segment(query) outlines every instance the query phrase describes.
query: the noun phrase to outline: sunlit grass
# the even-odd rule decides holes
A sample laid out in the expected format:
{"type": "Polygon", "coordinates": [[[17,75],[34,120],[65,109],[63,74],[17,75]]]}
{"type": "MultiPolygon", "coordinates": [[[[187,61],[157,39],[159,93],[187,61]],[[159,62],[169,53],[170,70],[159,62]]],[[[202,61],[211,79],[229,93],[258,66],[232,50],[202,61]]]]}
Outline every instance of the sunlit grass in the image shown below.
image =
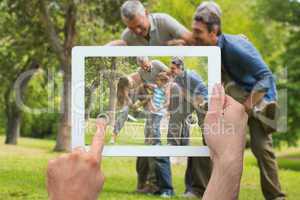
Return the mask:
{"type": "MultiPolygon", "coordinates": [[[[55,157],[60,154],[51,152],[54,146],[54,141],[48,140],[44,140],[21,138],[18,146],[3,145],[4,137],[0,135],[0,199],[17,200],[30,200],[47,199],[47,194],[45,188],[45,172],[48,160],[55,157]]],[[[104,158],[103,164],[103,168],[106,177],[106,181],[101,199],[110,200],[136,200],[159,199],[155,196],[138,195],[134,192],[136,185],[135,158],[104,158]]],[[[299,166],[300,148],[293,148],[292,150],[286,149],[279,153],[280,157],[278,158],[280,169],[279,173],[283,189],[288,195],[288,199],[295,200],[299,198],[300,194],[298,188],[300,184],[300,171],[299,166]]],[[[244,171],[242,179],[240,198],[242,200],[262,200],[263,198],[260,188],[259,181],[259,171],[256,164],[256,160],[248,150],[246,153],[244,171]]],[[[182,199],[180,196],[184,189],[184,173],[186,165],[184,161],[183,163],[172,166],[173,180],[174,187],[177,195],[174,199],[182,199]]]]}

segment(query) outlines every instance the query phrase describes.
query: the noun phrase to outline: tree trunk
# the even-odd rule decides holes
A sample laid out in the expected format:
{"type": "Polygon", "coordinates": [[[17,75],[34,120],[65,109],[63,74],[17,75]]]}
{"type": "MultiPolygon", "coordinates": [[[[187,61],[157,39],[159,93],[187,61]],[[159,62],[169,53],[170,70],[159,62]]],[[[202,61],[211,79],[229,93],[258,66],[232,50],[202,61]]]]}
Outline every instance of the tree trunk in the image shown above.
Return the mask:
{"type": "Polygon", "coordinates": [[[90,87],[85,89],[86,98],[86,102],[85,109],[86,107],[85,117],[85,121],[86,121],[90,118],[90,114],[92,109],[92,106],[94,102],[94,93],[98,87],[99,85],[99,80],[95,80],[90,87]]]}
{"type": "MultiPolygon", "coordinates": [[[[6,134],[5,144],[17,145],[17,140],[18,139],[20,135],[21,119],[21,113],[15,110],[8,116],[7,115],[6,134]],[[13,113],[15,114],[12,114],[13,113]]],[[[15,106],[10,106],[12,107],[8,109],[17,109],[15,108],[11,108],[15,106]]]]}
{"type": "Polygon", "coordinates": [[[70,64],[66,64],[64,68],[63,85],[63,94],[61,104],[61,112],[59,128],[56,140],[56,144],[54,150],[57,151],[69,151],[71,146],[70,145],[71,122],[71,68],[70,64]]]}
{"type": "Polygon", "coordinates": [[[46,31],[49,37],[49,42],[57,56],[58,60],[60,61],[61,67],[64,73],[63,82],[63,93],[61,105],[61,113],[59,129],[56,140],[55,151],[68,151],[71,147],[70,143],[71,125],[71,51],[74,44],[76,33],[76,17],[77,9],[75,4],[73,0],[67,1],[66,5],[66,9],[64,27],[64,41],[61,40],[59,36],[51,19],[50,13],[46,4],[47,1],[39,0],[41,16],[41,19],[44,24],[46,31]]]}
{"type": "MultiPolygon", "coordinates": [[[[76,33],[76,13],[77,11],[75,3],[73,1],[69,1],[67,8],[64,28],[64,32],[65,38],[63,48],[63,55],[61,51],[57,51],[58,57],[64,58],[61,61],[63,72],[64,70],[63,87],[63,96],[61,104],[61,117],[58,135],[57,136],[56,145],[54,149],[56,151],[71,151],[71,145],[70,141],[71,137],[71,94],[71,54],[72,48],[74,44],[76,33]]],[[[56,35],[57,39],[59,37],[56,35]]]]}
{"type": "Polygon", "coordinates": [[[16,105],[15,101],[11,102],[10,103],[11,89],[7,89],[5,96],[5,111],[7,119],[6,126],[6,135],[5,144],[10,144],[15,145],[17,144],[17,140],[20,135],[21,115],[21,114],[16,106],[16,105]]]}
{"type": "Polygon", "coordinates": [[[6,128],[6,135],[5,144],[11,144],[16,145],[17,143],[17,139],[19,138],[22,119],[21,111],[17,104],[16,97],[17,96],[19,95],[21,101],[25,103],[25,92],[28,84],[32,77],[36,71],[40,66],[35,60],[32,60],[28,68],[28,64],[29,62],[25,64],[25,65],[18,75],[12,82],[10,87],[9,87],[5,93],[5,111],[7,119],[6,128]],[[13,87],[13,86],[18,79],[18,76],[27,71],[25,70],[36,70],[19,80],[21,81],[17,87],[13,87]],[[21,94],[16,94],[16,92],[18,92],[21,94]]]}

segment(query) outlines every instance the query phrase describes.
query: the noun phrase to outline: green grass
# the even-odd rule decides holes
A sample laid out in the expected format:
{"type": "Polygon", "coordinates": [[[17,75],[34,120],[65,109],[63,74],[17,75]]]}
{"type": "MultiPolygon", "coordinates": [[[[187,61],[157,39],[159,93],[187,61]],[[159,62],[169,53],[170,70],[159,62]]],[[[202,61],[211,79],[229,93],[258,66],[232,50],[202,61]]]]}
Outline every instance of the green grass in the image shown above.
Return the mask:
{"type": "MultiPolygon", "coordinates": [[[[47,194],[45,188],[45,171],[48,160],[57,156],[59,154],[51,152],[55,141],[21,138],[19,142],[18,146],[3,145],[4,137],[0,135],[0,199],[17,200],[21,200],[47,199],[47,194]]],[[[101,198],[107,200],[129,200],[140,199],[144,200],[151,199],[159,199],[157,197],[134,194],[136,183],[135,162],[135,158],[104,158],[103,167],[106,178],[104,189],[101,198]]],[[[279,174],[283,189],[288,195],[288,199],[293,200],[300,199],[300,193],[299,189],[300,181],[300,148],[292,148],[282,150],[278,152],[279,158],[278,158],[280,169],[279,174]]],[[[259,183],[259,173],[255,159],[248,150],[246,153],[244,171],[242,179],[240,198],[242,200],[258,200],[263,199],[259,183]]],[[[179,195],[183,192],[184,188],[183,180],[185,167],[185,163],[172,166],[173,174],[173,180],[177,195],[174,199],[182,199],[179,195]]]]}
{"type": "MultiPolygon", "coordinates": [[[[140,122],[126,122],[120,133],[118,137],[118,144],[123,145],[144,145],[144,121],[146,120],[144,120],[140,122]]],[[[192,146],[193,145],[201,145],[202,143],[202,139],[201,134],[198,134],[201,132],[199,127],[196,125],[191,127],[191,135],[192,139],[190,141],[192,146]]],[[[94,131],[95,133],[95,119],[90,119],[86,125],[86,136],[85,140],[87,145],[91,143],[93,136],[94,131]]],[[[167,129],[166,125],[165,125],[161,127],[162,144],[167,144],[167,129]]],[[[109,127],[107,131],[105,142],[109,144],[110,139],[112,132],[112,127],[109,127]]]]}

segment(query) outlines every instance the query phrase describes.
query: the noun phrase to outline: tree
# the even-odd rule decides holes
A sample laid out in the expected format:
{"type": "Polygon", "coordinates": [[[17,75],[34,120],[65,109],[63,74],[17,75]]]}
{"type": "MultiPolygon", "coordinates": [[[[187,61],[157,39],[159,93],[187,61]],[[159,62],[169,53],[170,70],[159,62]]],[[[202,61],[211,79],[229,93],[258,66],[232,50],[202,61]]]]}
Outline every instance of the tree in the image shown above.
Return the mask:
{"type": "Polygon", "coordinates": [[[87,120],[90,116],[95,117],[101,112],[108,111],[111,121],[112,126],[114,123],[116,109],[117,89],[117,83],[120,76],[127,75],[133,72],[137,69],[135,58],[109,57],[103,58],[88,58],[86,64],[85,84],[86,86],[86,118],[87,120]],[[93,97],[100,95],[99,101],[93,97]],[[101,94],[99,94],[99,89],[100,91],[101,94]]]}
{"type": "Polygon", "coordinates": [[[0,25],[0,36],[1,40],[0,57],[0,62],[1,66],[0,70],[1,78],[0,76],[1,85],[0,90],[2,94],[2,98],[4,103],[4,111],[6,119],[5,127],[6,137],[5,144],[17,144],[17,139],[20,134],[20,128],[22,119],[21,110],[16,97],[21,97],[24,101],[26,87],[34,73],[28,73],[24,78],[18,88],[15,88],[16,82],[21,74],[29,70],[35,70],[33,72],[40,66],[41,62],[38,58],[43,55],[41,49],[45,47],[41,41],[37,39],[35,41],[31,30],[37,30],[37,26],[32,24],[31,29],[28,29],[21,24],[27,21],[23,18],[18,18],[18,13],[16,13],[14,9],[8,1],[2,1],[0,5],[0,25]],[[36,50],[31,50],[31,46],[36,46],[36,50]]]}
{"type": "Polygon", "coordinates": [[[272,20],[281,23],[284,28],[285,32],[287,33],[285,46],[286,46],[285,52],[280,55],[282,58],[281,62],[282,66],[286,66],[288,70],[288,80],[285,86],[288,90],[287,94],[288,102],[288,130],[286,133],[282,133],[276,136],[277,140],[281,140],[285,141],[290,145],[297,145],[298,140],[300,137],[300,128],[299,124],[300,116],[300,108],[298,103],[298,99],[300,98],[299,88],[300,82],[299,78],[300,74],[300,60],[299,56],[300,48],[300,2],[295,0],[284,1],[278,0],[261,0],[260,3],[261,8],[263,8],[262,13],[267,20],[272,20]],[[280,11],[281,12],[275,12],[273,11],[280,11]]]}
{"type": "Polygon", "coordinates": [[[42,23],[44,25],[46,33],[48,37],[49,44],[50,44],[59,61],[61,69],[63,72],[63,95],[61,105],[61,116],[59,129],[58,131],[55,149],[57,151],[62,151],[70,149],[70,142],[71,120],[71,51],[75,41],[76,31],[75,25],[76,27],[77,8],[75,2],[71,0],[67,1],[64,5],[55,4],[60,7],[64,6],[64,10],[60,14],[64,15],[63,35],[62,39],[57,32],[56,27],[51,18],[48,1],[40,0],[38,2],[38,6],[42,23]]]}
{"type": "Polygon", "coordinates": [[[119,12],[114,12],[115,10],[119,10],[119,8],[122,3],[120,0],[110,1],[105,0],[100,3],[97,1],[90,1],[83,4],[75,3],[75,0],[57,1],[49,3],[48,1],[38,0],[38,6],[42,23],[45,27],[45,31],[44,33],[48,35],[48,41],[51,46],[53,51],[56,55],[61,67],[61,69],[64,73],[63,90],[63,94],[61,106],[61,117],[59,131],[57,137],[55,150],[61,151],[64,150],[68,150],[70,146],[71,110],[71,53],[72,47],[76,44],[82,44],[86,45],[93,44],[101,44],[105,39],[113,36],[119,33],[122,22],[121,23],[119,12]],[[91,33],[94,37],[90,40],[90,35],[86,35],[91,33]],[[59,24],[63,21],[63,25],[59,24]],[[102,34],[95,35],[100,32],[102,34]],[[79,34],[76,33],[78,29],[79,34]],[[110,9],[112,12],[108,12],[110,9]],[[103,22],[100,24],[97,22],[103,22]],[[108,31],[102,31],[106,29],[108,31]]]}

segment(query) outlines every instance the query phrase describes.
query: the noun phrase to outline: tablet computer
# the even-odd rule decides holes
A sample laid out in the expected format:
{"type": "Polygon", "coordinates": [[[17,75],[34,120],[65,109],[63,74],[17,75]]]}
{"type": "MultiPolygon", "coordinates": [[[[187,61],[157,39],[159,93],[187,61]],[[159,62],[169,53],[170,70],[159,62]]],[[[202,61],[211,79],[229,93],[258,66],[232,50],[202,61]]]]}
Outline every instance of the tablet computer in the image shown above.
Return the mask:
{"type": "Polygon", "coordinates": [[[71,106],[72,114],[71,141],[72,149],[83,145],[88,149],[95,129],[96,117],[104,114],[109,117],[111,122],[106,134],[103,156],[141,156],[145,157],[166,156],[187,156],[192,157],[209,156],[209,149],[203,145],[203,140],[201,129],[198,124],[200,119],[195,109],[195,105],[189,100],[193,94],[187,95],[190,86],[194,90],[199,90],[191,83],[184,83],[188,88],[182,92],[174,92],[172,88],[180,87],[175,75],[170,75],[173,61],[177,58],[183,61],[184,71],[188,73],[191,77],[202,81],[207,90],[207,96],[204,102],[209,102],[213,85],[221,82],[221,55],[219,47],[208,47],[140,46],[122,46],[118,47],[100,46],[77,46],[72,49],[72,101],[71,106]],[[149,104],[166,98],[166,92],[160,84],[156,85],[156,77],[159,73],[151,77],[155,71],[150,72],[150,76],[146,75],[154,80],[150,91],[144,86],[149,84],[142,74],[136,85],[131,84],[130,90],[131,106],[123,107],[118,106],[118,98],[120,99],[118,84],[122,87],[121,77],[132,81],[130,77],[139,74],[142,66],[140,60],[146,60],[153,65],[165,66],[170,76],[168,83],[170,90],[171,98],[177,98],[177,106],[172,109],[149,108],[149,104]],[[174,122],[174,113],[185,114],[184,121],[180,120],[174,122]],[[111,142],[112,135],[116,135],[117,141],[111,142]],[[151,114],[151,127],[147,126],[151,114]],[[171,129],[178,134],[173,135],[171,129]]]}

